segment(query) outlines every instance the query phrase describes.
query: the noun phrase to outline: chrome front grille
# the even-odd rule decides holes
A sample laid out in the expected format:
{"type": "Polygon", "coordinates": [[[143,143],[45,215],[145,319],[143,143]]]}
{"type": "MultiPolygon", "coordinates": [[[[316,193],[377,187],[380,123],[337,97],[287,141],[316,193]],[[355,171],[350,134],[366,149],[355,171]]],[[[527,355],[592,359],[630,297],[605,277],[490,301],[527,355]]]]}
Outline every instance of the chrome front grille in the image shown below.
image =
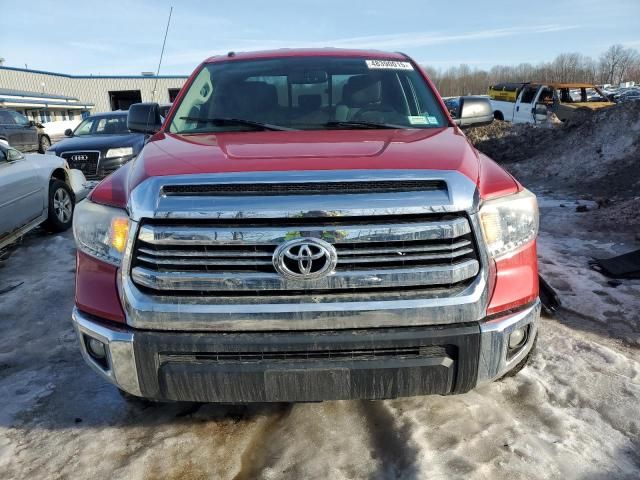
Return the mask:
{"type": "Polygon", "coordinates": [[[92,179],[97,178],[100,153],[99,151],[72,151],[60,153],[60,156],[65,159],[71,168],[81,170],[87,179],[92,179]]]}
{"type": "Polygon", "coordinates": [[[325,294],[366,289],[384,290],[421,287],[449,287],[470,281],[479,273],[479,261],[469,221],[463,214],[360,217],[324,217],[271,220],[244,219],[182,223],[157,221],[141,225],[131,262],[131,277],[138,287],[164,294],[174,291],[228,296],[270,292],[276,295],[294,291],[317,292],[325,294]],[[294,280],[286,278],[275,271],[272,258],[277,247],[287,241],[297,238],[318,238],[330,243],[337,251],[338,261],[333,275],[310,280],[294,280]]]}

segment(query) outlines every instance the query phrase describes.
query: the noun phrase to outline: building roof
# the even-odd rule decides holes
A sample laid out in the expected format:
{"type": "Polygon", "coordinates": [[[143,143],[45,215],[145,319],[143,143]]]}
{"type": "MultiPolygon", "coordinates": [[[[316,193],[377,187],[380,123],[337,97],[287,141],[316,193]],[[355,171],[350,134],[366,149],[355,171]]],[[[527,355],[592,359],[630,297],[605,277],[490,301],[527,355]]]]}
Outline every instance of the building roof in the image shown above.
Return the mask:
{"type": "Polygon", "coordinates": [[[12,89],[0,88],[0,105],[6,107],[43,109],[48,108],[77,109],[90,109],[96,106],[92,103],[82,102],[76,97],[35,92],[12,89]]]}
{"type": "Polygon", "coordinates": [[[23,97],[29,97],[43,99],[68,100],[75,101],[79,101],[79,99],[75,97],[34,92],[18,90],[2,88],[0,88],[0,96],[23,97]]]}
{"type": "Polygon", "coordinates": [[[62,109],[90,109],[94,107],[95,103],[83,102],[64,102],[48,101],[43,99],[39,100],[30,100],[18,99],[3,97],[0,94],[0,106],[13,106],[17,108],[37,108],[35,109],[54,107],[59,107],[62,109]]]}
{"type": "Polygon", "coordinates": [[[377,60],[381,59],[403,61],[407,61],[408,57],[402,53],[396,52],[387,52],[375,50],[349,49],[331,48],[309,48],[298,49],[282,49],[247,52],[233,52],[233,56],[225,55],[219,55],[208,58],[204,63],[209,63],[235,59],[238,60],[259,59],[289,57],[320,57],[324,56],[345,57],[355,57],[373,59],[377,60]]]}
{"type": "Polygon", "coordinates": [[[89,79],[93,78],[98,79],[151,79],[155,80],[156,78],[165,79],[184,79],[188,78],[188,75],[161,75],[157,76],[137,75],[72,75],[48,71],[28,69],[14,67],[0,66],[0,70],[20,71],[21,72],[50,75],[67,78],[82,79],[89,79]]]}
{"type": "Polygon", "coordinates": [[[128,111],[122,110],[115,110],[117,111],[112,111],[96,113],[91,115],[91,117],[107,117],[122,116],[126,116],[128,115],[128,111]]]}

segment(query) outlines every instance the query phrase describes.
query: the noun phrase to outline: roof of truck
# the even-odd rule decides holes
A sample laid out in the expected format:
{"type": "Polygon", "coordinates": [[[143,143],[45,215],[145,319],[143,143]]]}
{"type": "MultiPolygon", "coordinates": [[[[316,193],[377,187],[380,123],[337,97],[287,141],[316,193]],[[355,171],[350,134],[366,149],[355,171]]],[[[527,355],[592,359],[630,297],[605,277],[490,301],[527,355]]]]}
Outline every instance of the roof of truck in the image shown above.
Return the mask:
{"type": "Polygon", "coordinates": [[[533,82],[532,85],[545,85],[552,88],[557,89],[562,89],[567,88],[571,89],[580,88],[593,88],[596,86],[593,84],[576,82],[578,83],[555,83],[537,82],[533,82]]]}
{"type": "Polygon", "coordinates": [[[204,63],[210,63],[235,59],[240,60],[291,57],[310,57],[314,56],[319,57],[323,56],[346,57],[359,57],[371,59],[382,59],[404,61],[408,60],[407,56],[399,52],[387,52],[375,50],[327,48],[280,49],[260,51],[244,52],[231,52],[226,55],[219,55],[208,58],[204,63]]]}

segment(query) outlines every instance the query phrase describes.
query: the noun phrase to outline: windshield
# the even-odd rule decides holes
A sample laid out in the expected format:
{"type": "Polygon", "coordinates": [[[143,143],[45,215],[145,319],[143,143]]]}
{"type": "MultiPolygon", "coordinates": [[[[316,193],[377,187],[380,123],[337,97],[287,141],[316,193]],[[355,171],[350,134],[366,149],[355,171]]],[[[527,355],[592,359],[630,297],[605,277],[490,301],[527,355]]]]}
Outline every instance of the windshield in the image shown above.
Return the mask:
{"type": "Polygon", "coordinates": [[[129,133],[127,126],[127,115],[114,115],[110,116],[95,116],[89,117],[82,121],[74,131],[74,136],[92,135],[121,134],[125,134],[129,133]]]}
{"type": "Polygon", "coordinates": [[[205,65],[188,89],[171,121],[169,132],[177,133],[244,131],[260,129],[299,129],[310,130],[344,128],[435,128],[447,126],[447,120],[434,94],[418,71],[408,62],[336,57],[289,58],[224,62],[205,65]]]}

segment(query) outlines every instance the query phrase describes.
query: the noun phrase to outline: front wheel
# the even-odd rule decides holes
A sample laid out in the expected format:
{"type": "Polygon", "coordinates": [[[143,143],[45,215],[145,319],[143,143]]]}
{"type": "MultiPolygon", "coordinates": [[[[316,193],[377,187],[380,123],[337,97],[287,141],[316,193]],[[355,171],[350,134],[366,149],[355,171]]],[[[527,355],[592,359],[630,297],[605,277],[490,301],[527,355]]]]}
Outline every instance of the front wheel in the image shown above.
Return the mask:
{"type": "Polygon", "coordinates": [[[72,223],[74,207],[74,196],[71,190],[67,184],[57,179],[51,179],[49,186],[49,204],[48,217],[43,227],[50,232],[60,232],[65,231],[71,227],[72,223]]]}
{"type": "Polygon", "coordinates": [[[44,154],[48,149],[51,145],[51,141],[50,140],[47,136],[43,135],[42,135],[39,140],[39,153],[44,154]]]}

